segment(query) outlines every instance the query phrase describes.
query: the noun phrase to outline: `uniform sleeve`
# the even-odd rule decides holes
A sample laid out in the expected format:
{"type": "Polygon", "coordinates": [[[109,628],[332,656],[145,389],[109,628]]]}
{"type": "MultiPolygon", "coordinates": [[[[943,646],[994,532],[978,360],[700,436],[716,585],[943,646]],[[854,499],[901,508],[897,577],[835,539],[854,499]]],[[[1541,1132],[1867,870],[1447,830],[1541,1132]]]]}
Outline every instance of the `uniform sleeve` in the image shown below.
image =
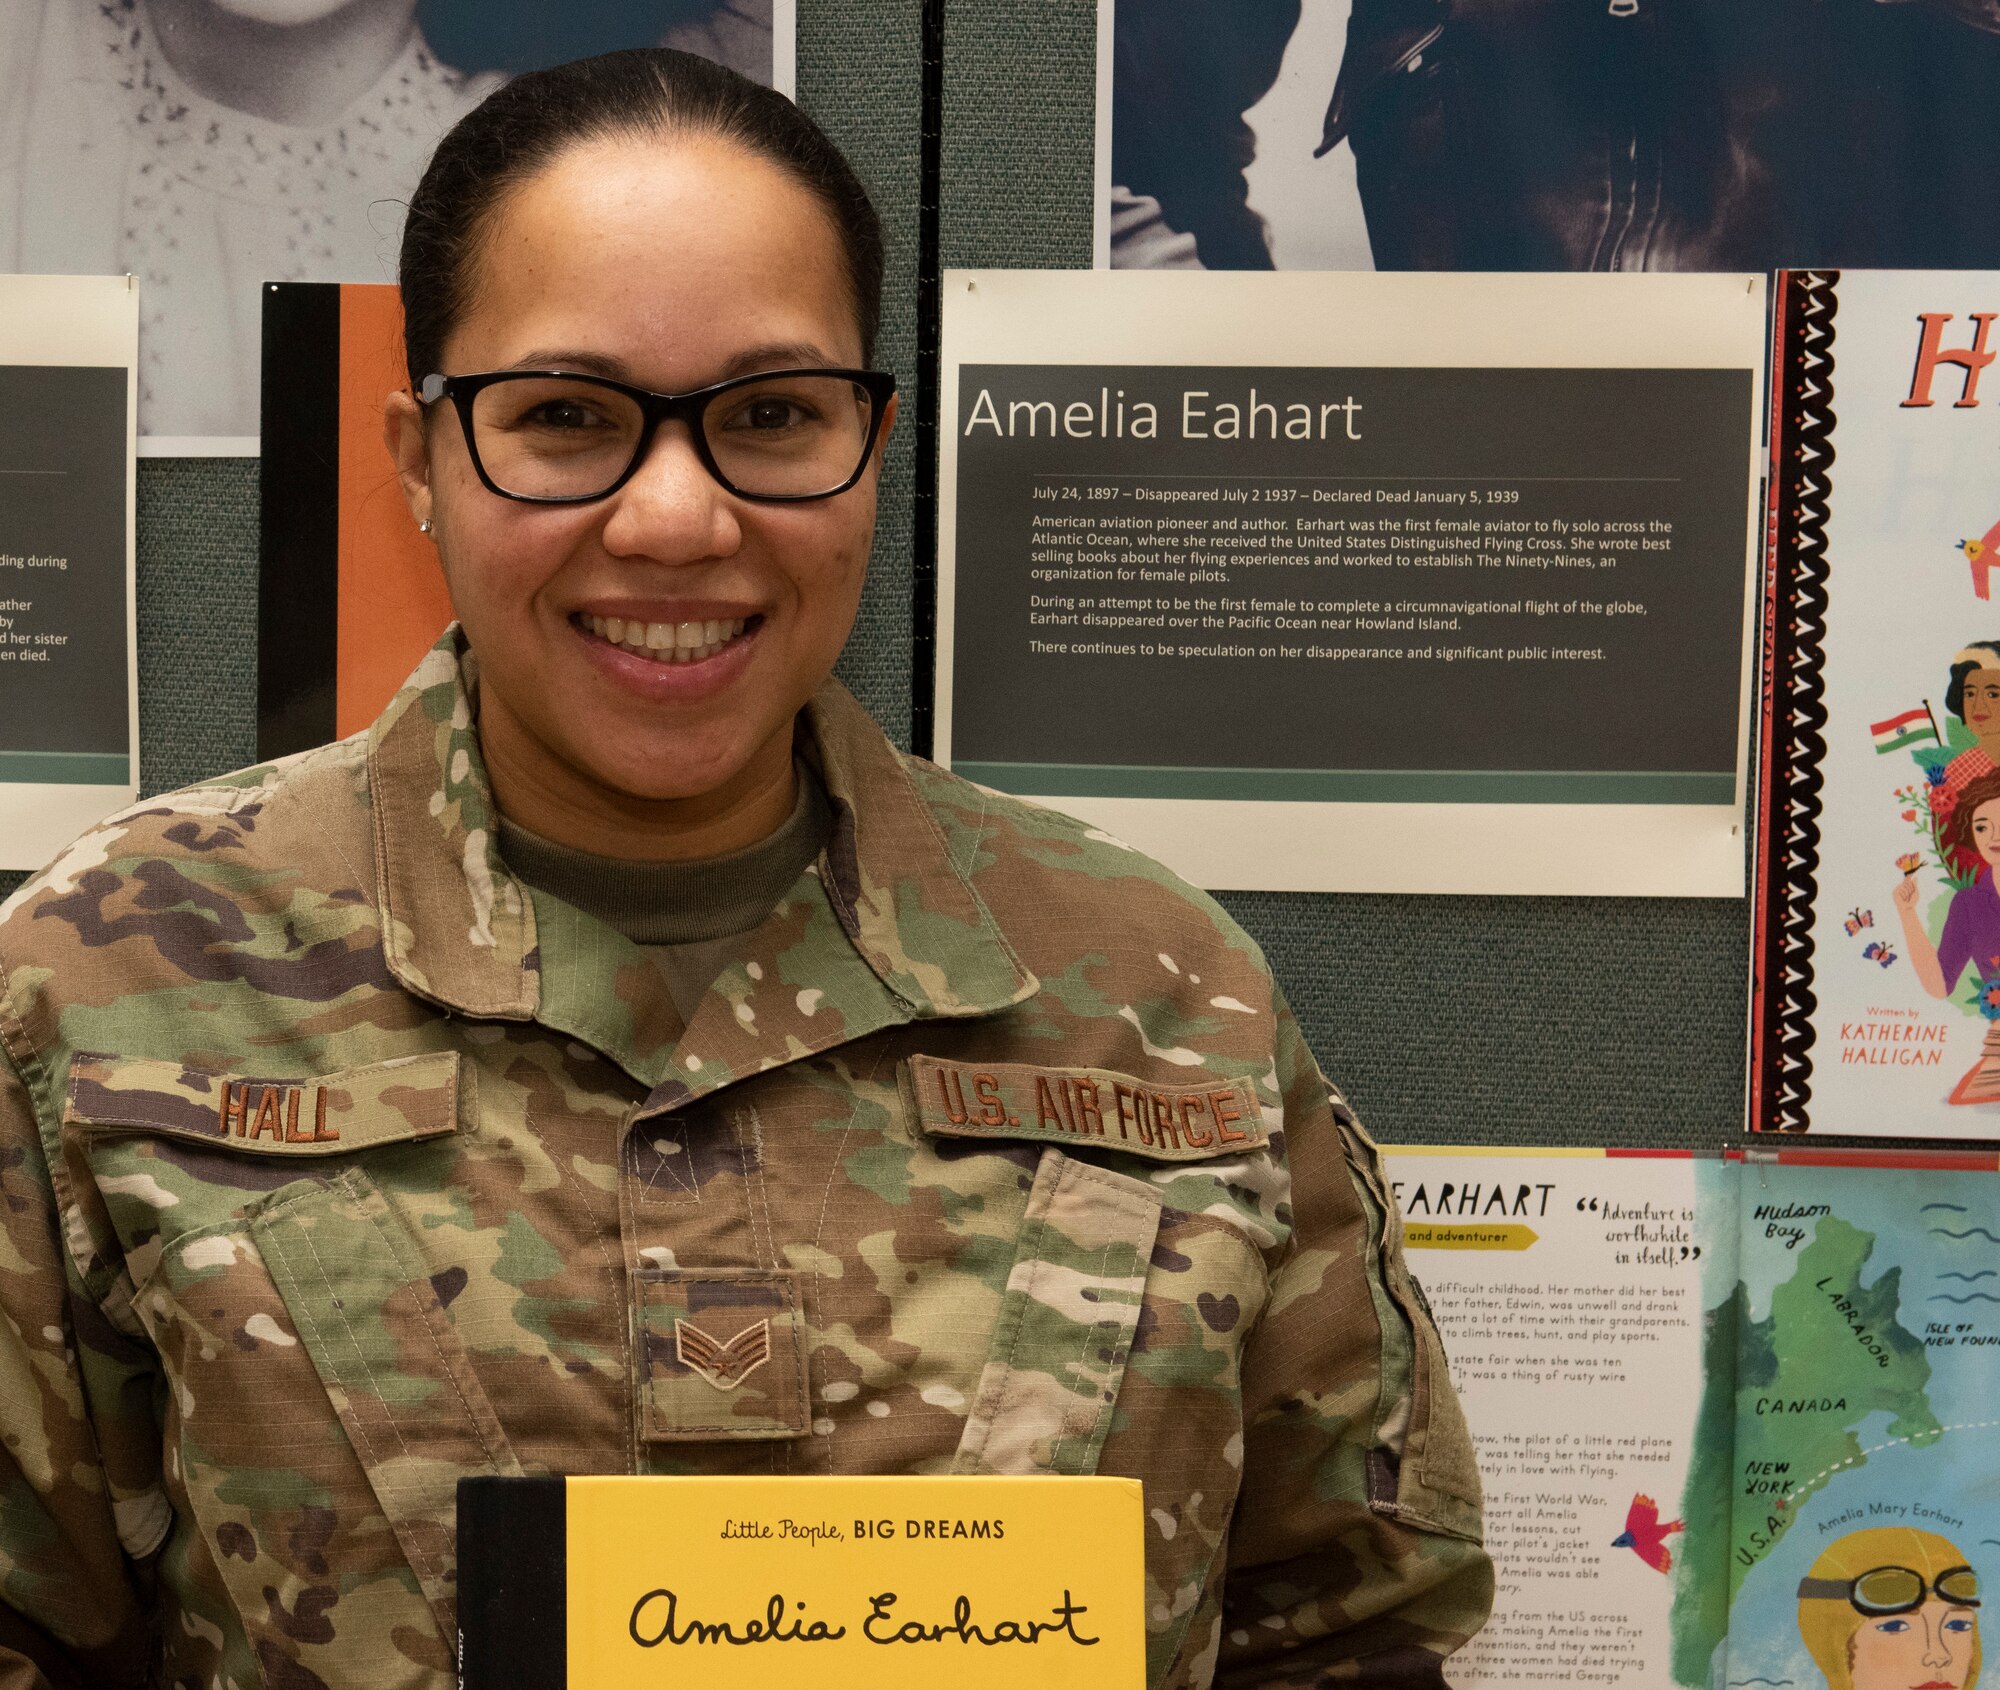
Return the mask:
{"type": "Polygon", "coordinates": [[[1306,1687],[1332,1683],[1399,1690],[1444,1686],[1443,1660],[1480,1628],[1491,1609],[1492,1571],[1482,1544],[1479,1481],[1469,1439],[1433,1325],[1401,1258],[1400,1229],[1373,1144],[1319,1071],[1280,998],[1277,1064],[1286,1152],[1293,1179],[1294,1238],[1244,1358],[1244,1471],[1225,1575],[1223,1634],[1215,1683],[1222,1686],[1306,1687]]]}
{"type": "MultiPolygon", "coordinates": [[[[61,1243],[59,1214],[37,1125],[32,1095],[12,1060],[0,1054],[0,1690],[137,1685],[145,1681],[151,1655],[149,1629],[132,1568],[123,1550],[102,1448],[141,1444],[135,1428],[122,1429],[93,1407],[94,1396],[137,1414],[143,1368],[138,1346],[118,1332],[80,1291],[61,1243]]],[[[128,1513],[128,1530],[146,1530],[144,1506],[128,1513]]]]}

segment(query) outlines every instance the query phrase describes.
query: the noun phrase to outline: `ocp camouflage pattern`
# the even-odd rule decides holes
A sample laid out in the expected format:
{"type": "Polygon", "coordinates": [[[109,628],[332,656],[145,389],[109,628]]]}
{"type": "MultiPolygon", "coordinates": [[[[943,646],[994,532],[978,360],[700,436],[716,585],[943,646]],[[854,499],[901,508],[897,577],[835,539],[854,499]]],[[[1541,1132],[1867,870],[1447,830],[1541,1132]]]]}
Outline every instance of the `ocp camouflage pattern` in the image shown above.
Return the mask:
{"type": "Polygon", "coordinates": [[[837,684],[814,698],[803,740],[834,802],[833,838],[683,1025],[654,965],[618,932],[514,879],[499,857],[474,723],[475,664],[450,632],[366,735],[135,807],[80,839],[0,914],[0,1681],[440,1690],[453,1679],[455,1482],[468,1474],[1106,1473],[1144,1480],[1150,1684],[1433,1685],[1490,1603],[1474,1461],[1372,1145],[1313,1064],[1255,946],[1205,897],[1101,832],[902,757],[837,684]]]}

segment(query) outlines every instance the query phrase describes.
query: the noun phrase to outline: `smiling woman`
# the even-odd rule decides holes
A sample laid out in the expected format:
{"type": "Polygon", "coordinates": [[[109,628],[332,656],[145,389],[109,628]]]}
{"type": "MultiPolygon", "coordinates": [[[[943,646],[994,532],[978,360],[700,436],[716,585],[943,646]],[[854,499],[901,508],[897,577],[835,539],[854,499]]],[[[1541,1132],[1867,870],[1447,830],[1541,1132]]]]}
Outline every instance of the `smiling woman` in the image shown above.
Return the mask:
{"type": "Polygon", "coordinates": [[[792,106],[692,58],[625,53],[504,89],[444,143],[410,207],[402,269],[408,363],[422,396],[391,399],[389,440],[414,512],[434,533],[455,609],[483,669],[481,744],[501,812],[524,830],[626,859],[709,856],[762,840],[794,809],[793,721],[843,646],[860,602],[881,449],[895,420],[894,383],[865,371],[879,313],[882,244],[873,209],[842,159],[792,106]]]}
{"type": "Polygon", "coordinates": [[[350,740],[149,802],[82,838],[0,917],[0,1683],[448,1686],[453,1672],[456,1481],[476,1474],[1115,1474],[1144,1482],[1148,1685],[1443,1684],[1442,1662],[1483,1620],[1491,1591],[1472,1452],[1371,1142],[1316,1067],[1257,949],[1202,893],[1083,823],[977,788],[894,748],[830,673],[855,618],[896,392],[871,364],[883,267],[875,214],[844,159],[790,102],[698,59],[644,50],[526,75],[489,98],[444,140],[411,207],[401,262],[413,390],[384,419],[409,505],[436,542],[458,619],[372,728],[350,740]]]}

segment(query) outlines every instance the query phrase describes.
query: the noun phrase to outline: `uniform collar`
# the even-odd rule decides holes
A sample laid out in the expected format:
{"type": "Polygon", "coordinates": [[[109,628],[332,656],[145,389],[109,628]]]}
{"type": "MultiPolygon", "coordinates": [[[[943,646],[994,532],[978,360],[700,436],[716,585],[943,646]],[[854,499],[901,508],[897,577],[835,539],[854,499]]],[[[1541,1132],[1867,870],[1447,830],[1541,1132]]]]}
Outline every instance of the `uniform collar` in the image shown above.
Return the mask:
{"type": "MultiPolygon", "coordinates": [[[[455,623],[439,640],[368,732],[368,762],[381,927],[387,967],[411,993],[469,1017],[534,1020],[545,1005],[534,901],[498,856],[495,810],[476,733],[477,664],[455,623]]],[[[849,945],[886,993],[884,1020],[977,1016],[1020,1002],[1039,987],[955,861],[905,762],[843,685],[830,679],[807,704],[802,750],[815,759],[835,811],[832,836],[813,870],[849,945]]]]}

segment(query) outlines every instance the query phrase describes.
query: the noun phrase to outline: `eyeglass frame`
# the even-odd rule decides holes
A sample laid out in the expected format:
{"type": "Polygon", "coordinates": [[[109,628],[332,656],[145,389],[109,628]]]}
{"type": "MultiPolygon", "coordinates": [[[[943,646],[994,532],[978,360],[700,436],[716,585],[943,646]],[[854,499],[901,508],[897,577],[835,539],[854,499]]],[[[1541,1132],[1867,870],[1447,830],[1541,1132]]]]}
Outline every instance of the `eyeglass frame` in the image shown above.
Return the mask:
{"type": "Polygon", "coordinates": [[[680,394],[661,393],[600,375],[557,369],[512,369],[454,376],[433,372],[419,383],[415,397],[426,408],[442,398],[452,401],[475,472],[488,491],[502,498],[540,505],[573,505],[595,502],[613,496],[639,471],[662,421],[684,421],[699,461],[715,481],[733,496],[761,503],[807,502],[839,496],[857,484],[865,472],[879,439],[887,405],[896,392],[896,378],[892,372],[830,367],[808,367],[755,372],[680,394]],[[477,396],[488,387],[519,379],[557,379],[581,382],[622,394],[640,406],[642,423],[630,462],[612,484],[598,493],[569,495],[531,495],[502,488],[488,472],[478,447],[472,407],[477,396]],[[703,414],[716,397],[735,389],[795,375],[846,379],[870,394],[871,416],[867,436],[852,474],[837,486],[822,491],[800,494],[751,493],[737,486],[721,471],[702,425],[703,414]]]}
{"type": "Polygon", "coordinates": [[[1914,1568],[1885,1565],[1871,1569],[1849,1580],[1802,1577],[1797,1593],[1799,1599],[1845,1600],[1858,1612],[1869,1618],[1881,1618],[1915,1612],[1933,1598],[1954,1607],[1977,1608],[1981,1606],[1980,1596],[1956,1597],[1941,1590],[1942,1581],[1962,1574],[1978,1577],[1970,1566],[1963,1565],[1947,1568],[1929,1581],[1914,1568]],[[1918,1582],[1918,1597],[1908,1604],[1890,1607],[1864,1607],[1857,1598],[1860,1583],[1882,1572],[1905,1573],[1918,1582]]]}

